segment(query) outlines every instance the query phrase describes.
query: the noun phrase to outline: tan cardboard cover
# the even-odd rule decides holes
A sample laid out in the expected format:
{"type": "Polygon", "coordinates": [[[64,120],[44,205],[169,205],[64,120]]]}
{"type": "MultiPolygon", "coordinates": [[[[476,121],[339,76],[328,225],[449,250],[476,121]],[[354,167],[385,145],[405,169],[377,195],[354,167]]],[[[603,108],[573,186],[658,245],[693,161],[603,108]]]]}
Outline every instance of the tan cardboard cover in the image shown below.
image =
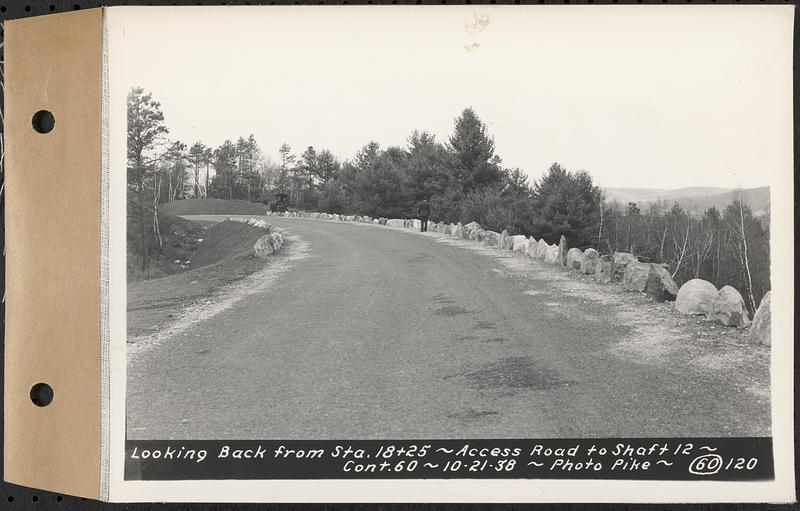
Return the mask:
{"type": "Polygon", "coordinates": [[[6,64],[6,291],[4,429],[4,472],[7,482],[97,499],[100,482],[101,431],[100,262],[102,35],[102,10],[96,9],[6,22],[5,28],[6,64]],[[37,407],[29,397],[31,386],[42,381],[54,387],[54,399],[48,407],[37,407]],[[42,109],[53,112],[56,128],[42,135],[32,129],[32,115],[42,109]]]}

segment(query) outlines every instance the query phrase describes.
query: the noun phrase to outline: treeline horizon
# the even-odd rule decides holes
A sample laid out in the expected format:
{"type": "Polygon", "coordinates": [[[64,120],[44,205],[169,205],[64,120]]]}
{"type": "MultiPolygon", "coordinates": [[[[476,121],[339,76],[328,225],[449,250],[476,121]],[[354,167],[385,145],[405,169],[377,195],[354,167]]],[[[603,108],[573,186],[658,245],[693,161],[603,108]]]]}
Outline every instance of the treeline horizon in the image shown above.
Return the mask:
{"type": "Polygon", "coordinates": [[[326,149],[309,146],[298,156],[287,143],[280,144],[278,163],[265,157],[253,135],[226,140],[215,150],[198,141],[191,146],[164,138],[168,131],[159,103],[140,88],[133,88],[128,97],[128,160],[129,212],[129,243],[134,243],[130,232],[139,233],[137,258],[145,269],[156,238],[160,241],[158,205],[191,197],[247,200],[269,205],[280,193],[286,197],[288,209],[392,218],[414,217],[418,203],[427,198],[431,205],[431,221],[452,223],[477,221],[484,229],[536,237],[553,244],[564,235],[570,247],[594,248],[603,253],[627,251],[646,261],[666,263],[679,285],[691,278],[704,278],[719,287],[728,284],[740,290],[752,314],[764,293],[769,290],[769,215],[756,216],[740,196],[721,211],[712,206],[700,214],[692,214],[676,203],[659,202],[646,204],[609,202],[586,170],[571,171],[554,162],[544,175],[531,183],[522,169],[504,167],[486,126],[472,107],[464,109],[454,120],[453,132],[444,143],[425,130],[413,130],[404,146],[383,147],[371,140],[350,159],[341,161],[326,149]],[[146,224],[152,224],[152,235],[148,235],[146,224]]]}

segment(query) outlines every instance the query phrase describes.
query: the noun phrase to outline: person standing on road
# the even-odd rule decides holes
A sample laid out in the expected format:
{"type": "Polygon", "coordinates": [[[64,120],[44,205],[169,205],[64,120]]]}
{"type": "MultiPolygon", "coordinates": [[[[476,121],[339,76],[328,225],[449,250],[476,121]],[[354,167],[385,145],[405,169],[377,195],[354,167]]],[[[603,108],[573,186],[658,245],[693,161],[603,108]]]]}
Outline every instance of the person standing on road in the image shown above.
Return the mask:
{"type": "Polygon", "coordinates": [[[426,198],[418,205],[417,215],[421,222],[421,232],[426,232],[427,230],[428,219],[430,215],[430,206],[426,198]]]}

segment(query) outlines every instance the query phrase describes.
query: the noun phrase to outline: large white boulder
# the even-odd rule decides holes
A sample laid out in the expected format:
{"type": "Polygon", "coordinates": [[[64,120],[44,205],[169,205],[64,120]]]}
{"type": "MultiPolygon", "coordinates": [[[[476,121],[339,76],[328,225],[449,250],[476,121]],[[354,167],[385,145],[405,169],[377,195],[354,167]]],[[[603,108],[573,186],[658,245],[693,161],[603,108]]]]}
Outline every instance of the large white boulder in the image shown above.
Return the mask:
{"type": "Polygon", "coordinates": [[[765,294],[761,301],[754,316],[750,333],[750,338],[752,342],[769,346],[771,345],[771,312],[770,307],[771,291],[765,294]]]}
{"type": "Polygon", "coordinates": [[[625,252],[613,252],[613,267],[612,282],[622,282],[625,271],[629,263],[637,262],[636,257],[629,253],[625,252]]]}
{"type": "Polygon", "coordinates": [[[610,255],[601,255],[597,261],[595,267],[595,281],[602,283],[607,283],[611,282],[613,270],[613,257],[610,255]]]}
{"type": "Polygon", "coordinates": [[[512,251],[517,252],[524,253],[526,249],[528,240],[524,235],[516,235],[512,237],[512,251]]]}
{"type": "Polygon", "coordinates": [[[537,244],[537,240],[532,236],[527,240],[524,254],[525,253],[528,257],[534,257],[535,255],[537,244]]]}
{"type": "Polygon", "coordinates": [[[421,230],[421,220],[417,219],[413,219],[411,226],[412,229],[417,231],[421,230]]]}
{"type": "Polygon", "coordinates": [[[385,223],[386,226],[390,227],[403,228],[405,225],[405,221],[402,219],[388,219],[385,223]]]}
{"type": "Polygon", "coordinates": [[[481,225],[474,221],[464,225],[465,230],[469,231],[478,230],[482,229],[481,225]]]}
{"type": "Polygon", "coordinates": [[[483,231],[483,243],[487,246],[497,248],[501,247],[502,238],[501,234],[494,231],[483,231]]]}
{"type": "Polygon", "coordinates": [[[558,245],[552,245],[547,248],[544,259],[544,262],[548,263],[552,263],[554,264],[559,263],[559,249],[558,245]]]}
{"type": "Polygon", "coordinates": [[[623,289],[627,291],[641,293],[645,291],[650,272],[650,264],[646,263],[641,263],[637,261],[630,261],[625,267],[625,268],[622,280],[623,289]]]}
{"type": "Polygon", "coordinates": [[[567,266],[573,269],[580,270],[580,264],[582,252],[580,249],[573,247],[568,250],[567,255],[567,266]]]}
{"type": "Polygon", "coordinates": [[[558,244],[559,249],[558,262],[563,266],[567,266],[567,261],[568,247],[566,238],[562,235],[560,238],[559,245],[558,244]]]}
{"type": "Polygon", "coordinates": [[[587,248],[581,256],[580,267],[580,271],[582,274],[591,275],[595,274],[597,261],[599,260],[599,253],[593,248],[587,248]]]}
{"type": "Polygon", "coordinates": [[[258,239],[254,246],[254,250],[258,258],[265,259],[269,256],[281,250],[284,243],[284,238],[281,232],[276,230],[258,239]]]}
{"type": "Polygon", "coordinates": [[[740,293],[731,286],[727,285],[720,289],[717,297],[712,303],[707,319],[720,323],[726,326],[734,326],[738,328],[745,328],[750,325],[749,317],[744,300],[740,293]]]}
{"type": "Polygon", "coordinates": [[[544,239],[540,239],[537,243],[536,249],[534,257],[537,259],[544,260],[547,254],[547,251],[549,247],[548,243],[544,239]]]}
{"type": "Polygon", "coordinates": [[[702,279],[691,279],[681,286],[677,294],[676,301],[676,310],[684,314],[701,315],[707,315],[711,311],[712,305],[718,296],[718,292],[715,286],[711,283],[702,279]]]}
{"type": "Polygon", "coordinates": [[[508,249],[512,248],[509,245],[510,236],[507,230],[505,228],[500,234],[500,239],[498,243],[498,248],[504,249],[508,249]]]}

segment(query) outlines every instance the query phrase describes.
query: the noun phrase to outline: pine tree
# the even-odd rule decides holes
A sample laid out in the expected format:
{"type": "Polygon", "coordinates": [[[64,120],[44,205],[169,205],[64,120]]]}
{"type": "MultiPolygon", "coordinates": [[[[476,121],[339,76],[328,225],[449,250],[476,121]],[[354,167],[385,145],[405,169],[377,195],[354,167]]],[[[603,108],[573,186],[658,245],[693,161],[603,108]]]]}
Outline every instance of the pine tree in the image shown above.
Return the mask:
{"type": "Polygon", "coordinates": [[[472,108],[466,108],[455,121],[454,132],[449,139],[448,149],[453,160],[454,174],[463,185],[465,191],[471,191],[480,187],[497,183],[501,180],[500,159],[494,154],[495,146],[493,138],[488,135],[486,127],[472,108]]]}
{"type": "Polygon", "coordinates": [[[562,168],[558,163],[553,163],[547,174],[533,185],[532,198],[538,214],[535,226],[539,237],[543,238],[549,243],[557,243],[563,234],[572,246],[582,247],[593,244],[596,240],[595,229],[599,223],[601,192],[593,183],[591,176],[586,171],[570,172],[562,168]]]}

